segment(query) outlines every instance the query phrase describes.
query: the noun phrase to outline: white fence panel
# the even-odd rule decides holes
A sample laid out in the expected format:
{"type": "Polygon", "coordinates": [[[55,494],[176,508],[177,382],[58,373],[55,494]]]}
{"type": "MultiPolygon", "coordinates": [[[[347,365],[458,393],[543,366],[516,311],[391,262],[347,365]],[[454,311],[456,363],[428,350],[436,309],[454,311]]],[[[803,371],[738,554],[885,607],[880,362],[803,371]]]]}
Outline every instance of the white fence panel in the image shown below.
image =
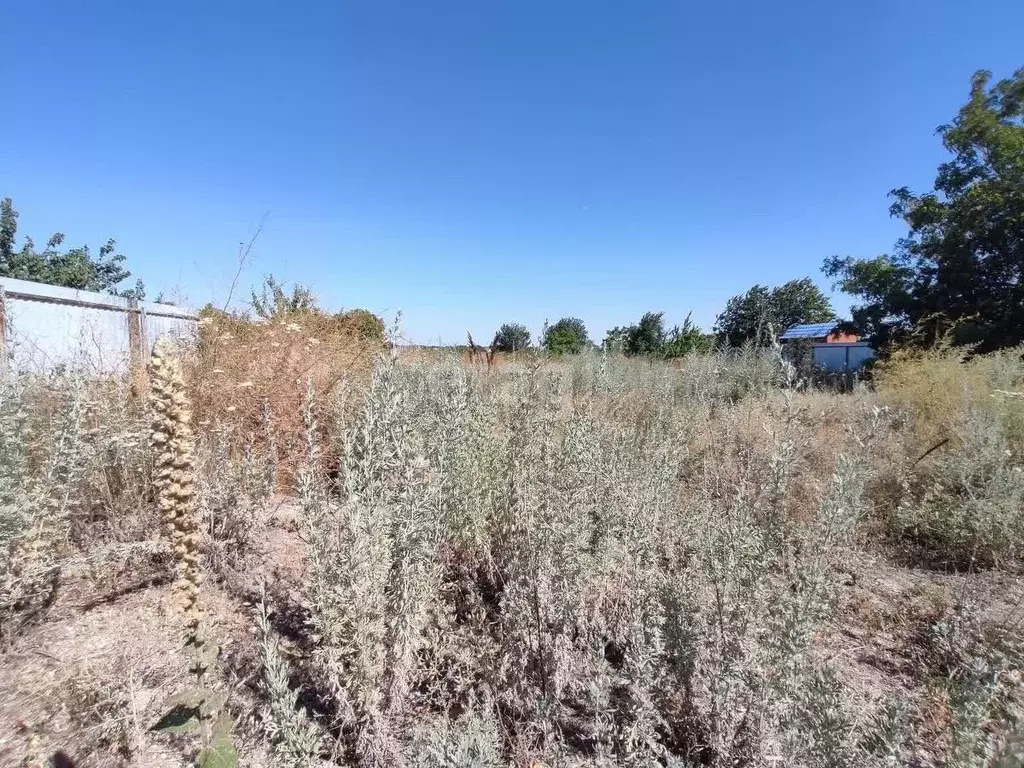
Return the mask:
{"type": "Polygon", "coordinates": [[[95,373],[109,373],[127,370],[133,358],[142,359],[155,340],[162,336],[190,337],[196,333],[197,316],[190,310],[103,294],[0,277],[0,364],[19,370],[40,372],[63,366],[80,367],[95,373]]]}
{"type": "Polygon", "coordinates": [[[149,302],[139,302],[139,308],[141,308],[147,348],[151,348],[157,339],[164,337],[169,337],[189,341],[194,339],[197,332],[197,316],[192,310],[185,310],[177,307],[149,302]]]}

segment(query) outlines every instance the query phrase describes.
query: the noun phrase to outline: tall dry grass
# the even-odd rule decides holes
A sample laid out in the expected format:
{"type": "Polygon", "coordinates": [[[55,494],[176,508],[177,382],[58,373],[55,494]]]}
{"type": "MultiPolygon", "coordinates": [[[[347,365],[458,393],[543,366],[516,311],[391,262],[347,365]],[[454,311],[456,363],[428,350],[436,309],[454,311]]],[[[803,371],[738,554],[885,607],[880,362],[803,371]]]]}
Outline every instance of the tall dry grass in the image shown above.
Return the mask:
{"type": "MultiPolygon", "coordinates": [[[[307,596],[312,632],[305,674],[324,698],[320,719],[337,760],[364,765],[653,765],[890,765],[904,760],[914,737],[902,701],[858,701],[814,647],[824,628],[839,620],[837,597],[847,561],[869,512],[877,447],[900,422],[865,393],[843,401],[842,416],[813,409],[822,396],[749,383],[750,360],[695,361],[687,370],[586,356],[558,364],[505,365],[500,372],[448,363],[406,366],[387,359],[376,368],[362,413],[335,437],[344,458],[340,482],[330,483],[311,444],[300,485],[310,573],[307,596]]],[[[1019,657],[986,654],[978,632],[952,674],[974,712],[956,723],[952,753],[992,755],[1003,749],[1014,687],[1001,676],[1019,657]]],[[[318,431],[307,405],[310,440],[318,431]]]]}
{"type": "Polygon", "coordinates": [[[901,449],[894,463],[893,483],[884,497],[886,523],[898,546],[917,562],[960,568],[1002,566],[1014,568],[1020,566],[1024,524],[1024,368],[1021,349],[970,357],[954,350],[941,348],[929,351],[899,354],[880,367],[876,376],[879,398],[899,410],[906,421],[900,437],[901,449]]]}

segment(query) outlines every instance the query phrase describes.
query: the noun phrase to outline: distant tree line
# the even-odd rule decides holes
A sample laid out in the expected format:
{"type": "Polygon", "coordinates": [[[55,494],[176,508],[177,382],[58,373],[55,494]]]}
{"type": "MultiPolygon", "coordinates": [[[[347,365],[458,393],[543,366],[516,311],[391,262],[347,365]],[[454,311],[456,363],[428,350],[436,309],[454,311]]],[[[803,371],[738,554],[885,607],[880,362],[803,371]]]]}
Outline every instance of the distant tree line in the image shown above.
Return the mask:
{"type": "MultiPolygon", "coordinates": [[[[600,348],[608,352],[634,357],[678,358],[688,354],[708,352],[717,347],[768,343],[783,330],[797,323],[832,321],[836,316],[827,297],[806,277],[772,289],[757,284],[744,294],[732,297],[718,318],[713,333],[705,332],[687,316],[681,325],[666,327],[663,312],[647,311],[632,325],[615,327],[607,332],[600,348]]],[[[557,355],[572,354],[596,346],[590,341],[583,320],[567,316],[552,325],[545,323],[539,346],[541,350],[557,355]]],[[[505,323],[495,334],[491,348],[503,352],[519,352],[530,348],[531,334],[522,323],[505,323]]]]}
{"type": "MultiPolygon", "coordinates": [[[[729,299],[709,335],[688,320],[666,331],[661,312],[647,312],[634,324],[609,330],[601,346],[607,350],[635,356],[673,357],[718,346],[764,345],[795,324],[836,321],[842,329],[861,334],[884,352],[898,346],[926,346],[938,342],[967,345],[980,352],[1024,345],[1024,68],[993,85],[991,72],[980,71],[973,76],[969,97],[952,122],[937,129],[952,158],[938,167],[933,189],[918,194],[905,187],[891,191],[890,215],[905,220],[909,232],[897,241],[893,252],[870,258],[830,256],[821,269],[836,287],[857,299],[849,319],[840,322],[829,300],[808,276],[774,287],[759,285],[729,299]]],[[[563,344],[561,330],[569,320],[582,329],[582,322],[569,318],[551,327],[560,329],[554,340],[545,338],[541,347],[560,353],[582,349],[587,343],[563,344]]]]}

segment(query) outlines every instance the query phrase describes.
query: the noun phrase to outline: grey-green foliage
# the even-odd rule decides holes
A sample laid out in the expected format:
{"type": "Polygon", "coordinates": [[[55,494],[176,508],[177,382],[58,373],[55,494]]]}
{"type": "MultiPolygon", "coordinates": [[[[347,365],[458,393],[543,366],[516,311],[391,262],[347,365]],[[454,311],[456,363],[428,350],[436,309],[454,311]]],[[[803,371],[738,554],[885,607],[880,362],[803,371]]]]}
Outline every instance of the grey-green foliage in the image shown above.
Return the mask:
{"type": "Polygon", "coordinates": [[[252,436],[240,440],[232,428],[224,425],[211,425],[200,434],[196,451],[197,477],[197,505],[206,534],[207,564],[214,574],[238,567],[258,548],[260,535],[265,525],[267,504],[273,490],[276,470],[276,451],[271,432],[266,449],[258,449],[252,436]]]}
{"type": "Polygon", "coordinates": [[[1024,538],[1024,458],[1019,453],[1019,423],[1013,418],[1014,412],[996,408],[971,408],[966,415],[962,448],[940,452],[920,488],[907,488],[904,498],[892,516],[891,525],[904,546],[913,547],[924,559],[959,567],[1014,565],[1021,561],[1021,542],[1024,538]]]}
{"type": "Polygon", "coordinates": [[[312,289],[307,286],[295,284],[289,289],[272,275],[264,275],[264,280],[259,293],[254,290],[251,292],[250,305],[255,315],[264,320],[277,318],[297,313],[317,311],[318,306],[316,297],[312,289]]]}
{"type": "Polygon", "coordinates": [[[11,374],[0,381],[0,502],[0,620],[14,609],[29,609],[45,601],[52,589],[62,551],[71,531],[72,517],[80,502],[81,483],[89,458],[83,421],[86,404],[85,381],[74,374],[54,376],[44,381],[11,374]],[[52,413],[30,406],[27,399],[32,395],[51,398],[52,413]]]}
{"type": "Polygon", "coordinates": [[[586,354],[557,362],[508,363],[496,373],[463,367],[454,361],[405,365],[388,358],[375,370],[363,413],[341,438],[342,470],[333,486],[319,465],[317,426],[309,408],[310,454],[301,482],[310,568],[309,601],[315,644],[311,664],[343,728],[333,751],[368,765],[524,764],[535,760],[551,765],[890,765],[903,758],[904,734],[896,712],[861,717],[835,669],[814,650],[815,640],[836,616],[838,568],[864,512],[873,435],[886,429],[888,414],[851,404],[849,430],[815,508],[794,510],[817,417],[799,403],[774,357],[749,349],[679,368],[586,354]],[[752,419],[759,420],[756,450],[748,440],[752,419]],[[701,447],[696,435],[714,429],[714,441],[701,447]]]}
{"type": "Polygon", "coordinates": [[[321,642],[318,661],[336,701],[342,721],[356,733],[355,750],[366,765],[386,764],[396,759],[400,746],[393,735],[402,728],[416,674],[416,654],[425,642],[425,626],[439,591],[438,553],[439,529],[435,497],[426,477],[427,465],[422,446],[410,432],[403,391],[396,380],[394,362],[389,359],[376,368],[361,419],[342,437],[343,483],[338,494],[328,489],[319,473],[311,405],[307,407],[310,453],[300,483],[309,547],[311,620],[321,642]]]}
{"type": "Polygon", "coordinates": [[[26,502],[24,496],[31,482],[28,461],[28,412],[24,399],[24,382],[20,377],[5,376],[0,378],[0,555],[6,571],[11,545],[24,527],[23,513],[26,502]]]}
{"type": "Polygon", "coordinates": [[[493,713],[489,711],[484,714],[468,713],[454,721],[444,716],[417,726],[413,732],[409,752],[409,768],[502,768],[506,764],[503,759],[499,729],[493,713]]]}
{"type": "Polygon", "coordinates": [[[925,643],[929,663],[938,683],[948,690],[952,718],[948,764],[956,768],[980,768],[992,765],[1004,765],[1019,747],[1006,738],[1006,732],[1019,731],[1024,713],[1021,707],[1019,670],[1024,662],[1024,648],[1006,626],[986,627],[982,624],[971,591],[965,588],[961,599],[928,628],[925,643]]]}
{"type": "Polygon", "coordinates": [[[290,768],[304,768],[315,761],[323,738],[322,733],[298,704],[299,689],[290,685],[291,669],[281,652],[279,638],[271,625],[270,611],[265,594],[257,609],[256,624],[263,681],[268,704],[267,728],[278,764],[290,768]]]}

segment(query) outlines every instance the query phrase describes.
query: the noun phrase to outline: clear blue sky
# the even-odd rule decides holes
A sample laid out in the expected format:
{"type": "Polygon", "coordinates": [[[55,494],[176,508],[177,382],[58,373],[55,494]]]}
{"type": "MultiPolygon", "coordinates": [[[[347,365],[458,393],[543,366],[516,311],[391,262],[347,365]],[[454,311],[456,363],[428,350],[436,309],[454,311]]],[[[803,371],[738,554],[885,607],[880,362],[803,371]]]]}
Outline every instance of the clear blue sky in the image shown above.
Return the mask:
{"type": "Polygon", "coordinates": [[[887,217],[886,191],[897,186],[926,187],[944,154],[934,132],[965,101],[971,72],[986,67],[1002,78],[1024,63],[1024,1],[868,0],[853,2],[624,2],[543,0],[431,2],[144,2],[9,0],[0,13],[3,34],[5,118],[0,129],[0,195],[14,197],[23,233],[41,241],[58,228],[74,243],[98,244],[112,235],[152,293],[180,288],[192,303],[224,300],[234,272],[238,242],[249,238],[266,210],[270,214],[241,283],[247,288],[265,272],[313,285],[330,308],[363,306],[390,315],[402,308],[405,334],[417,342],[487,338],[503,320],[524,322],[536,332],[545,318],[583,317],[594,339],[654,308],[676,323],[688,313],[709,326],[729,294],[810,274],[828,288],[818,269],[828,254],[874,255],[889,249],[903,227],[887,217]]]}

